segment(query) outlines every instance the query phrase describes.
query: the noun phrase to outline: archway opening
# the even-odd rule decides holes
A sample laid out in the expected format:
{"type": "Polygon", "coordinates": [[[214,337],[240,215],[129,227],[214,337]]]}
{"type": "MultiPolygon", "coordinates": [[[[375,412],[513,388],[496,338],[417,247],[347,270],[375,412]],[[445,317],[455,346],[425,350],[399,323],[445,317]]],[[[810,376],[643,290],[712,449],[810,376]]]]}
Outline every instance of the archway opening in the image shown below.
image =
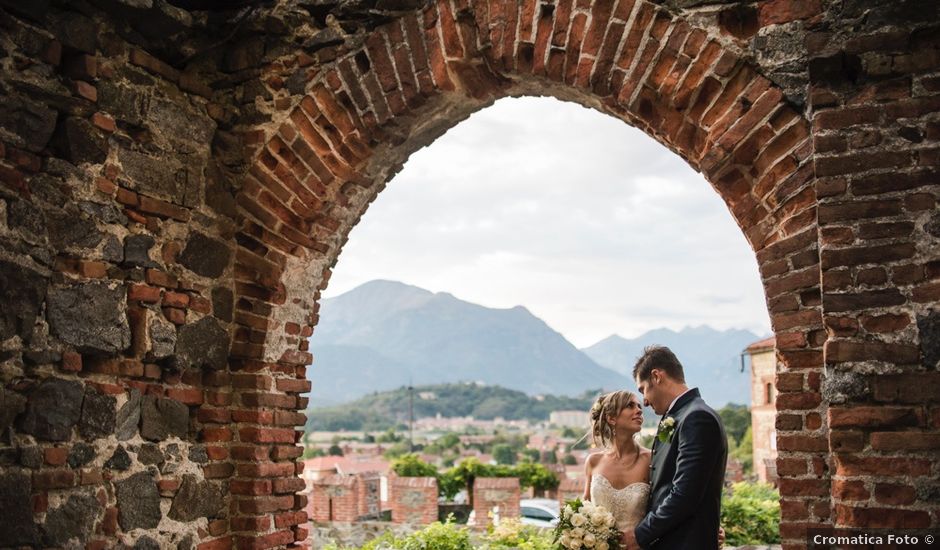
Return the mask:
{"type": "MultiPolygon", "coordinates": [[[[493,421],[494,411],[470,406],[471,415],[446,421],[415,415],[418,434],[409,433],[406,386],[415,385],[422,411],[436,410],[443,418],[462,416],[428,404],[453,398],[441,384],[477,381],[523,391],[544,400],[546,393],[575,395],[588,388],[635,389],[629,372],[644,344],[669,344],[687,365],[688,379],[727,418],[732,452],[729,483],[753,477],[751,439],[743,440],[750,424],[751,376],[743,369],[742,350],[768,333],[769,321],[754,256],[720,197],[685,162],[638,130],[600,113],[550,98],[502,99],[476,113],[412,156],[353,229],[321,302],[319,322],[309,347],[316,359],[310,374],[313,381],[307,455],[345,455],[311,459],[305,468],[312,490],[327,493],[342,480],[321,481],[331,471],[355,478],[358,467],[389,468],[389,461],[411,448],[442,473],[460,460],[486,450],[458,444],[444,449],[434,441],[470,435],[460,432],[478,420],[493,421]],[[486,324],[468,318],[489,315],[492,328],[506,329],[499,315],[521,305],[529,308],[516,323],[547,322],[544,331],[570,340],[569,349],[620,379],[568,380],[552,369],[566,368],[563,361],[545,362],[535,370],[516,354],[518,379],[478,367],[506,362],[506,342],[485,339],[486,324]],[[461,352],[477,356],[468,361],[453,357],[461,352]],[[454,347],[451,341],[463,338],[470,344],[454,347]],[[388,402],[398,394],[399,408],[388,402]],[[487,354],[482,347],[503,348],[487,354]],[[398,443],[388,436],[398,429],[398,443]]],[[[537,462],[560,464],[555,473],[567,488],[583,482],[585,448],[570,449],[587,427],[583,425],[549,426],[547,422],[511,426],[537,446],[515,449],[512,464],[534,450],[537,462]],[[543,447],[547,438],[563,444],[553,462],[543,447]]],[[[529,334],[509,333],[510,345],[525,349],[540,343],[529,334]]],[[[650,446],[656,421],[649,409],[643,442],[650,446]]],[[[316,506],[327,501],[311,495],[310,516],[327,520],[316,506]]],[[[404,497],[390,494],[387,471],[382,471],[383,500],[404,497]]],[[[567,356],[570,370],[594,372],[567,356]]],[[[584,418],[594,394],[577,413],[584,418]]],[[[380,504],[392,513],[397,505],[385,500],[380,504]]],[[[469,410],[462,402],[452,410],[469,410]]],[[[498,462],[487,451],[482,458],[498,462]]]]}

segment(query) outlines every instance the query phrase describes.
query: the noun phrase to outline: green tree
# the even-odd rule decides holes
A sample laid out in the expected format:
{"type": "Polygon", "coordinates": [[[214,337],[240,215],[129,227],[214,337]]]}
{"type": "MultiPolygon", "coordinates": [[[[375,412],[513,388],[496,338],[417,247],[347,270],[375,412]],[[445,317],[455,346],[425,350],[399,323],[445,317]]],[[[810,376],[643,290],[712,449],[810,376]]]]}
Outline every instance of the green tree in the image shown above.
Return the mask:
{"type": "Polygon", "coordinates": [[[522,450],[523,459],[533,462],[539,462],[541,458],[541,453],[536,449],[526,448],[522,450]]]}
{"type": "Polygon", "coordinates": [[[749,410],[745,405],[729,404],[719,410],[718,412],[724,426],[726,433],[734,438],[735,443],[739,444],[746,431],[751,426],[751,415],[749,410]]]}
{"type": "Polygon", "coordinates": [[[745,472],[753,472],[753,436],[751,427],[749,425],[737,445],[732,445],[731,437],[729,435],[729,454],[741,462],[745,472]]]}
{"type": "Polygon", "coordinates": [[[327,452],[331,456],[344,456],[342,448],[338,444],[334,443],[329,447],[327,452]]]}
{"type": "Polygon", "coordinates": [[[510,445],[506,444],[498,444],[493,446],[492,455],[497,464],[510,465],[516,463],[516,453],[510,445]]]}
{"type": "Polygon", "coordinates": [[[569,453],[564,456],[562,462],[566,465],[574,465],[578,464],[576,459],[573,455],[569,453]]]}
{"type": "Polygon", "coordinates": [[[531,487],[537,492],[541,492],[557,488],[559,481],[557,476],[543,465],[529,462],[524,462],[515,466],[512,470],[512,474],[520,478],[520,485],[522,488],[531,487]]]}
{"type": "Polygon", "coordinates": [[[302,456],[303,459],[309,459],[324,456],[327,454],[323,449],[315,447],[305,447],[304,452],[302,456]]]}
{"type": "Polygon", "coordinates": [[[556,449],[541,452],[539,458],[539,462],[546,464],[557,464],[558,462],[557,454],[556,449]]]}
{"type": "Polygon", "coordinates": [[[391,468],[398,476],[405,477],[438,477],[438,470],[432,465],[420,459],[418,455],[409,453],[396,458],[392,463],[391,468]]]}

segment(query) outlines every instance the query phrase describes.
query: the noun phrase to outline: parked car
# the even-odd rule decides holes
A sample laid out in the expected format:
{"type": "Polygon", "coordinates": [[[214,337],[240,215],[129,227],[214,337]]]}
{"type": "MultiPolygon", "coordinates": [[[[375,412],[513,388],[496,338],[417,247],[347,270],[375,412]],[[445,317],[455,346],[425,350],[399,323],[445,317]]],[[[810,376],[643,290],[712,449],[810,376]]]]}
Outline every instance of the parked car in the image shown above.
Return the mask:
{"type": "Polygon", "coordinates": [[[529,525],[552,528],[556,526],[559,520],[560,510],[560,506],[557,500],[541,498],[535,498],[533,499],[521,499],[520,506],[521,523],[529,525]]]}

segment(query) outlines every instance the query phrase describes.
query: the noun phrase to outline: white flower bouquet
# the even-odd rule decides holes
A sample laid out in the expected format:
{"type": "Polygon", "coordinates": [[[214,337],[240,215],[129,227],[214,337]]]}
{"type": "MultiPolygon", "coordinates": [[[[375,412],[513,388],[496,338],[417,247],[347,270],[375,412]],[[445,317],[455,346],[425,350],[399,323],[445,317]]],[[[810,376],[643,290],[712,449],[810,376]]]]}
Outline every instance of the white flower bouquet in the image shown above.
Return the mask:
{"type": "Polygon", "coordinates": [[[596,505],[589,501],[582,502],[580,498],[567,502],[561,511],[559,521],[554,531],[554,538],[555,548],[559,550],[618,550],[620,546],[621,535],[615,526],[615,520],[612,514],[602,506],[596,505]]]}

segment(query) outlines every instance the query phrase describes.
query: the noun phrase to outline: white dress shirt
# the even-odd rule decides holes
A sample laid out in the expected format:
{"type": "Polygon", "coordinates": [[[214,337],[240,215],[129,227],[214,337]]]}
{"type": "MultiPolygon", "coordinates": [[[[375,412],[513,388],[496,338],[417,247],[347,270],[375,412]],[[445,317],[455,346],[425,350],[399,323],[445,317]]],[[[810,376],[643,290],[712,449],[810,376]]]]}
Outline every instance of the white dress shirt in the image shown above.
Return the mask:
{"type": "Polygon", "coordinates": [[[687,390],[675,398],[671,403],[664,416],[668,415],[669,413],[673,408],[678,400],[684,395],[690,391],[695,388],[688,388],[687,390]]]}

